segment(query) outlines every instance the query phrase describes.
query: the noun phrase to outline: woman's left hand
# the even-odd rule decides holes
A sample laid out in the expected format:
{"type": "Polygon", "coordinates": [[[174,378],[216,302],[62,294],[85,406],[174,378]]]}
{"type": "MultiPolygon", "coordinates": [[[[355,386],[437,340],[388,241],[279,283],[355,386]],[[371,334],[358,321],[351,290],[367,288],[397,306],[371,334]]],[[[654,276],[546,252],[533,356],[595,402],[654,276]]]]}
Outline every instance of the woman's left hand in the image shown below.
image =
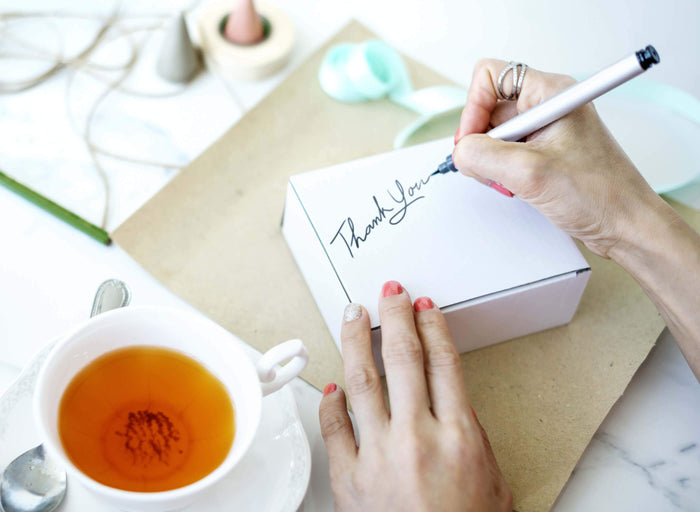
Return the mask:
{"type": "Polygon", "coordinates": [[[425,511],[436,512],[469,511],[494,512],[512,511],[511,493],[498,467],[487,437],[469,404],[464,384],[461,363],[442,314],[429,298],[418,298],[413,307],[408,294],[399,283],[390,281],[384,285],[379,302],[380,320],[382,328],[382,350],[392,414],[386,410],[381,383],[373,357],[368,313],[361,305],[351,304],[346,308],[341,333],[347,391],[356,419],[360,441],[358,447],[348,412],[344,392],[331,383],[326,387],[320,409],[321,430],[329,453],[331,484],[338,511],[386,512],[425,511]]]}

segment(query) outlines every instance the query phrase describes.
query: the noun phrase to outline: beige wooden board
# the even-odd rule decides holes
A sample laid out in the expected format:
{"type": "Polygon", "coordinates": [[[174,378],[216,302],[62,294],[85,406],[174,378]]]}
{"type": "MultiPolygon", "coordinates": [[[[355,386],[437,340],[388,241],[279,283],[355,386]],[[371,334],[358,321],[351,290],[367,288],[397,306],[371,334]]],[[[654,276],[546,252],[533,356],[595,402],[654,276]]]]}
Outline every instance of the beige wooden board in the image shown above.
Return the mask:
{"type": "MultiPolygon", "coordinates": [[[[261,351],[291,337],[301,337],[311,351],[311,362],[302,377],[319,389],[329,382],[343,383],[342,360],[281,235],[280,226],[287,180],[290,175],[390,150],[394,135],[417,115],[386,100],[350,105],[335,102],[322,92],[317,81],[317,72],[327,47],[338,42],[362,41],[375,36],[358,23],[351,22],[181,173],[112,235],[115,240],[162,283],[220,324],[261,351]]],[[[499,463],[514,493],[516,509],[522,512],[549,510],[587,444],[648,353],[664,324],[638,285],[615,264],[583,251],[594,270],[576,317],[566,326],[463,355],[466,382],[474,407],[491,438],[499,463]]],[[[406,59],[416,88],[449,82],[426,67],[406,59]]],[[[444,136],[444,126],[436,133],[424,132],[421,137],[444,136]]],[[[688,209],[695,226],[700,225],[697,213],[688,209]]]]}

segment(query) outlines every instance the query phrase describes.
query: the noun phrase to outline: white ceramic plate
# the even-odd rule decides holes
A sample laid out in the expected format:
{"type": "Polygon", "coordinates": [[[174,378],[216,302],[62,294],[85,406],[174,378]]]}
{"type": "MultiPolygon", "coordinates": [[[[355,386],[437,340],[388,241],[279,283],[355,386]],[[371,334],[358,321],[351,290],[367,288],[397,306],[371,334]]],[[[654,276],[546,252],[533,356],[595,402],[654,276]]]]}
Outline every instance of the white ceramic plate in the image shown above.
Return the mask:
{"type": "MultiPolygon", "coordinates": [[[[311,472],[311,456],[309,444],[301,423],[295,400],[288,385],[279,391],[263,398],[262,416],[259,429],[249,451],[233,471],[213,488],[206,498],[183,510],[183,512],[221,512],[244,511],[269,512],[293,512],[297,510],[306,494],[311,472]]],[[[0,470],[4,469],[16,456],[40,443],[32,418],[32,401],[37,374],[54,343],[50,344],[37,354],[0,399],[0,470]]],[[[114,510],[101,503],[79,484],[69,477],[67,494],[61,510],[76,512],[104,512],[114,510]]],[[[260,357],[258,353],[244,345],[251,358],[255,360],[260,357]]]]}
{"type": "Polygon", "coordinates": [[[598,112],[614,136],[653,189],[658,193],[668,192],[688,184],[700,175],[700,122],[699,118],[700,101],[684,92],[670,86],[638,77],[594,101],[598,112]]]}

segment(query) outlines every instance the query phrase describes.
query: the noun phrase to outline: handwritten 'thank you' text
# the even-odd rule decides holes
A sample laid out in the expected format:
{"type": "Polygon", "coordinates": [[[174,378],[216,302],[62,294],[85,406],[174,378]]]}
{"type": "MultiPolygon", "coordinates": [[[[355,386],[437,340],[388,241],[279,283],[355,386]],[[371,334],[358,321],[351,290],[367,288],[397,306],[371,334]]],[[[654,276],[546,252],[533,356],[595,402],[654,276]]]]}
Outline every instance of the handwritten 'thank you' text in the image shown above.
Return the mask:
{"type": "Polygon", "coordinates": [[[376,195],[372,196],[374,215],[368,223],[360,230],[356,231],[355,223],[352,217],[348,217],[343,220],[330,242],[331,245],[342,240],[351,258],[355,258],[355,253],[374,231],[387,221],[389,225],[396,225],[405,220],[409,206],[426,197],[421,189],[430,181],[431,175],[412,184],[406,188],[397,178],[394,183],[394,187],[387,189],[387,198],[381,203],[376,195]]]}

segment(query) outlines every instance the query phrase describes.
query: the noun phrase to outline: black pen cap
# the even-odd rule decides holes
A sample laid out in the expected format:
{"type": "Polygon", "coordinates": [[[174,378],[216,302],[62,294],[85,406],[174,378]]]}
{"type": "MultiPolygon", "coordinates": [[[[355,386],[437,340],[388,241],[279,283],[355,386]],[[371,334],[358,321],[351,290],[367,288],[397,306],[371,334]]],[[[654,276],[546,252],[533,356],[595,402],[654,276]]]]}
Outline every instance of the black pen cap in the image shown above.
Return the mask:
{"type": "Polygon", "coordinates": [[[658,53],[652,45],[648,45],[647,47],[643,49],[636,52],[637,58],[642,69],[645,70],[652,66],[652,65],[660,63],[660,58],[658,53]]]}

